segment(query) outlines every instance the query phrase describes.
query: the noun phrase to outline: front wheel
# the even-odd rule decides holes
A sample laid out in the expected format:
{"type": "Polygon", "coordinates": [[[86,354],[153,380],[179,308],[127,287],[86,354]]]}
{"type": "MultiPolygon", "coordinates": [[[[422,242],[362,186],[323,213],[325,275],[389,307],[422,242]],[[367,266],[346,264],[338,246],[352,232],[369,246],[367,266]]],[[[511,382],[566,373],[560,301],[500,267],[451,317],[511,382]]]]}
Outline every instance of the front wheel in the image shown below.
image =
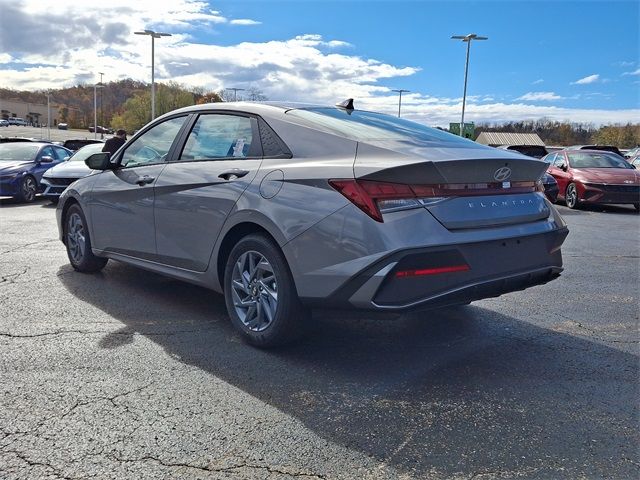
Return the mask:
{"type": "Polygon", "coordinates": [[[26,203],[30,203],[34,201],[37,193],[38,186],[35,178],[30,175],[26,175],[20,183],[20,189],[18,195],[19,200],[26,203]]]}
{"type": "Polygon", "coordinates": [[[234,247],[227,260],[224,277],[224,287],[226,306],[233,325],[247,342],[257,347],[271,347],[286,344],[300,336],[304,329],[308,314],[298,298],[293,279],[283,254],[277,245],[270,239],[263,235],[251,235],[244,238],[234,247]]]}
{"type": "Polygon", "coordinates": [[[82,210],[79,205],[75,204],[70,207],[67,212],[65,218],[65,226],[64,230],[66,247],[69,260],[73,268],[78,271],[85,273],[90,273],[100,271],[106,264],[109,259],[95,256],[92,251],[91,244],[87,222],[82,210]]]}
{"type": "Polygon", "coordinates": [[[567,187],[565,196],[565,200],[566,204],[570,209],[574,209],[578,208],[580,203],[578,197],[578,193],[576,185],[574,183],[570,183],[567,187]]]}

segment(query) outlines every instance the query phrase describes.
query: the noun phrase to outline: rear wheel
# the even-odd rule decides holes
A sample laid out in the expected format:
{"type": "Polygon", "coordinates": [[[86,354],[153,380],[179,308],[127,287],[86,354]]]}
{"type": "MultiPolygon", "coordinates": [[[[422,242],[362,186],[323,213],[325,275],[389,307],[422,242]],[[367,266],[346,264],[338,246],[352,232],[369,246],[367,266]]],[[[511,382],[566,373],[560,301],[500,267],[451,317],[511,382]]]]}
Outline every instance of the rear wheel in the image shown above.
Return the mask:
{"type": "Polygon", "coordinates": [[[35,178],[30,175],[26,175],[22,180],[20,184],[20,190],[18,196],[19,200],[26,203],[30,203],[34,201],[36,196],[38,186],[35,178]]]}
{"type": "Polygon", "coordinates": [[[574,183],[570,183],[567,187],[565,195],[565,201],[568,208],[574,209],[578,208],[580,204],[578,197],[578,193],[576,185],[574,183]]]}
{"type": "Polygon", "coordinates": [[[64,230],[66,247],[69,260],[75,270],[85,273],[91,273],[101,270],[106,264],[108,259],[96,256],[92,253],[91,246],[91,242],[86,220],[81,208],[77,204],[71,206],[68,210],[65,219],[65,226],[64,230]]]}
{"type": "Polygon", "coordinates": [[[277,245],[265,235],[250,235],[241,239],[231,252],[227,260],[224,277],[224,287],[226,306],[233,325],[247,342],[258,347],[270,347],[282,345],[291,342],[303,333],[308,314],[298,298],[294,283],[285,258],[277,245]]]}

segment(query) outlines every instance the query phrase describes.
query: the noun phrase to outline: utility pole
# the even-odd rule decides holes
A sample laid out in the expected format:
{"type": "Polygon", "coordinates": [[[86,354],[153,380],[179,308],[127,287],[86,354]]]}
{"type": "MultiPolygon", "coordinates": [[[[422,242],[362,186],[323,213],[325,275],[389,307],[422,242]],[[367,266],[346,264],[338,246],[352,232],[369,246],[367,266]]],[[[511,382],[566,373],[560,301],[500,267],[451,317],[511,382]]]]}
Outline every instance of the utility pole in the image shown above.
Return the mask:
{"type": "Polygon", "coordinates": [[[399,94],[398,112],[398,116],[400,119],[401,113],[402,92],[410,92],[409,90],[403,89],[394,89],[393,92],[398,92],[399,94]]]}
{"type": "Polygon", "coordinates": [[[234,88],[227,88],[227,90],[231,90],[234,91],[234,102],[238,101],[237,100],[237,91],[242,91],[246,90],[242,88],[238,88],[232,87],[234,88]]]}
{"type": "Polygon", "coordinates": [[[479,36],[476,34],[469,34],[465,36],[457,35],[452,36],[451,39],[457,39],[467,43],[466,56],[465,70],[464,85],[463,96],[462,113],[460,125],[460,136],[464,137],[464,121],[466,98],[467,84],[468,72],[470,49],[471,44],[472,40],[487,40],[489,37],[479,36]]]}
{"type": "Polygon", "coordinates": [[[52,139],[51,138],[50,131],[50,120],[51,122],[50,115],[50,90],[47,90],[47,128],[48,140],[52,139]]]}
{"type": "Polygon", "coordinates": [[[143,30],[145,31],[134,32],[135,34],[140,35],[147,35],[151,37],[151,73],[152,77],[151,90],[151,120],[155,119],[155,71],[154,67],[155,45],[155,39],[167,36],[171,36],[171,34],[167,33],[156,32],[152,30],[143,30]]]}

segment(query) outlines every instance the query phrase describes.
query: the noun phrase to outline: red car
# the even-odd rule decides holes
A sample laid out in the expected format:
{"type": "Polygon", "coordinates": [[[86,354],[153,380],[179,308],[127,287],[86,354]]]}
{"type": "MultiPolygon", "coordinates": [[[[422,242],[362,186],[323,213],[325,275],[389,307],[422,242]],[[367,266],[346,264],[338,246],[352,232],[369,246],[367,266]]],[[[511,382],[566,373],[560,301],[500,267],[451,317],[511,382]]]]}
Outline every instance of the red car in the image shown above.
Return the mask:
{"type": "Polygon", "coordinates": [[[559,191],[559,199],[564,200],[568,208],[577,208],[582,204],[633,204],[636,210],[640,211],[640,174],[635,167],[626,161],[620,156],[606,151],[586,150],[565,150],[547,155],[543,160],[550,164],[547,171],[557,180],[559,191]]]}

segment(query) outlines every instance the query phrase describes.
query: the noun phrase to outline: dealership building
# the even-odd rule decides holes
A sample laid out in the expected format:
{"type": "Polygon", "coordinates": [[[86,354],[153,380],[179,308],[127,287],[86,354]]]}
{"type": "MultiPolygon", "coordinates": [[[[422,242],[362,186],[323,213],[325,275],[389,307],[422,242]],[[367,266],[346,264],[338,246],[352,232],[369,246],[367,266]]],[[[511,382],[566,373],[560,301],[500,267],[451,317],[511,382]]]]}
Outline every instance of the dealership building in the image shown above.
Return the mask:
{"type": "MultiPolygon", "coordinates": [[[[0,118],[4,119],[8,119],[13,117],[22,118],[29,124],[36,126],[46,125],[47,121],[47,105],[43,104],[19,101],[20,100],[9,100],[0,98],[0,118]]],[[[50,103],[50,113],[51,125],[55,126],[60,122],[60,106],[56,104],[50,103]]]]}

